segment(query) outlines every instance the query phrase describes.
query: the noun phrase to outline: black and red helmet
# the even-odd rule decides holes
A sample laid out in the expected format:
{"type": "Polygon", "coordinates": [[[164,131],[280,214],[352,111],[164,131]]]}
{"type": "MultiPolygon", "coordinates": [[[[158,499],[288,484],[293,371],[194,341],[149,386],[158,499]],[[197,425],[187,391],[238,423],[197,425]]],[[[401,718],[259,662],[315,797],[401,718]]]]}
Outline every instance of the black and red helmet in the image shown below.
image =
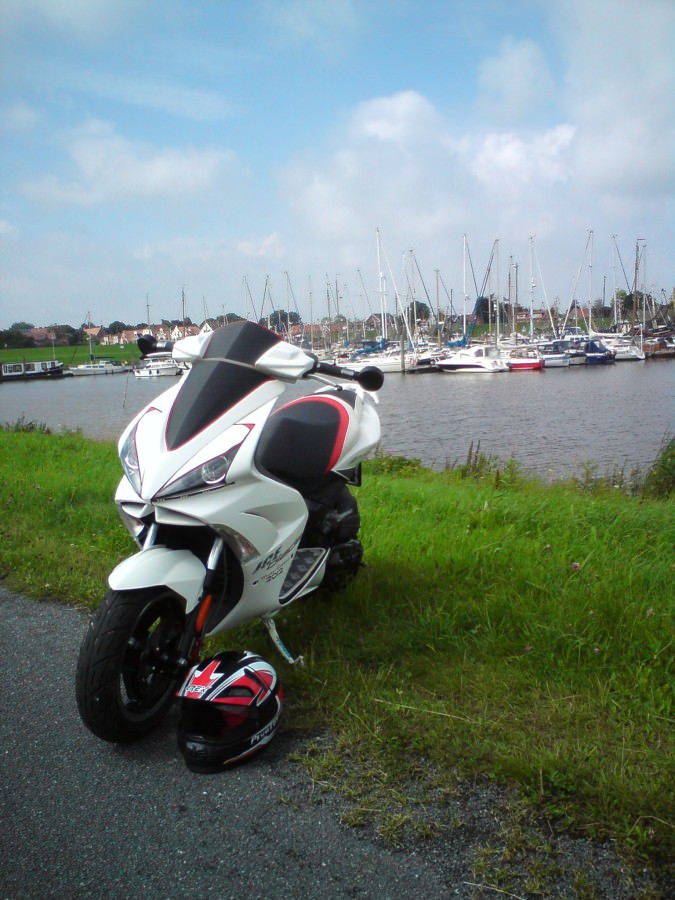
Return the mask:
{"type": "Polygon", "coordinates": [[[182,701],[178,729],[178,744],[189,770],[201,773],[213,773],[244,760],[264,747],[276,733],[282,707],[282,693],[276,672],[272,665],[257,655],[248,651],[226,651],[199,663],[192,668],[178,693],[182,701]]]}

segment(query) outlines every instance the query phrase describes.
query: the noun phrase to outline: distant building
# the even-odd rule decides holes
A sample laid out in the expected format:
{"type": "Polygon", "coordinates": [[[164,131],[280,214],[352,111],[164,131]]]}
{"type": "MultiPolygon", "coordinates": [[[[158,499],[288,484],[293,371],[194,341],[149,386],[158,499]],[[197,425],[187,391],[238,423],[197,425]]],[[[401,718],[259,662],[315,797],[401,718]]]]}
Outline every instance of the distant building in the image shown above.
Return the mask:
{"type": "Polygon", "coordinates": [[[101,325],[99,326],[94,326],[86,327],[82,329],[86,336],[93,341],[102,342],[102,340],[107,334],[106,329],[101,325]]]}
{"type": "Polygon", "coordinates": [[[42,346],[57,342],[57,338],[55,332],[46,328],[35,327],[23,332],[22,333],[31,338],[37,346],[42,346]]]}

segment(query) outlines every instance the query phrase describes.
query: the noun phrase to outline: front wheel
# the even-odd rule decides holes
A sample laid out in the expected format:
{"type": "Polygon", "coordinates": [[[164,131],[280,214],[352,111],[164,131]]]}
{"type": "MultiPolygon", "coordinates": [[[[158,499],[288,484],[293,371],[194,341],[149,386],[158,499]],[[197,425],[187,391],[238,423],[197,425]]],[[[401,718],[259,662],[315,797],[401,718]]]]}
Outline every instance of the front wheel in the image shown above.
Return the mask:
{"type": "Polygon", "coordinates": [[[80,715],[85,725],[99,738],[112,742],[130,741],[140,737],[154,728],[164,716],[172,702],[182,671],[178,663],[179,647],[185,628],[185,611],[179,598],[166,587],[132,591],[109,591],[95,614],[80,649],[76,675],[76,698],[80,715]]]}

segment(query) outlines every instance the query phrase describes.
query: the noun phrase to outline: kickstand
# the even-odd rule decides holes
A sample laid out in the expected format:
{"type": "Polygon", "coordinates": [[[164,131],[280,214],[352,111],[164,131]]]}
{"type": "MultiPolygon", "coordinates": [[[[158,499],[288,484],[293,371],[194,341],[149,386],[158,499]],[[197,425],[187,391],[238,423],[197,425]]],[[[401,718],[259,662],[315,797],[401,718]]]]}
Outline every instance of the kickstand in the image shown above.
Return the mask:
{"type": "Polygon", "coordinates": [[[289,664],[304,667],[305,661],[302,655],[295,657],[292,655],[279,636],[274,620],[271,618],[263,618],[262,620],[273,643],[281,655],[289,664]]]}

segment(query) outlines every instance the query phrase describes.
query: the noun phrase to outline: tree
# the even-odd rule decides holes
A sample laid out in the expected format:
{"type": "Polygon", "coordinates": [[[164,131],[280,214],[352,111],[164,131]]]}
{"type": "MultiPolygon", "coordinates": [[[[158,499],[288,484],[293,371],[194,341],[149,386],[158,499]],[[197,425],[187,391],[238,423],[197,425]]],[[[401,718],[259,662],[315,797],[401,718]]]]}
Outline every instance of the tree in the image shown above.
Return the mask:
{"type": "Polygon", "coordinates": [[[23,332],[32,330],[34,328],[34,324],[19,321],[12,324],[8,330],[14,332],[23,332]]]}
{"type": "Polygon", "coordinates": [[[425,302],[414,301],[409,304],[406,311],[406,317],[409,322],[414,322],[416,317],[417,320],[428,321],[431,315],[430,307],[425,302]]]}
{"type": "Polygon", "coordinates": [[[107,330],[108,330],[109,334],[114,335],[120,334],[122,332],[127,329],[127,324],[117,320],[110,323],[107,330]]]}
{"type": "Polygon", "coordinates": [[[19,330],[13,327],[5,331],[0,331],[0,346],[6,349],[23,349],[35,347],[35,342],[33,338],[19,330]]]}
{"type": "Polygon", "coordinates": [[[284,310],[275,310],[267,317],[261,318],[259,324],[270,327],[278,332],[287,331],[290,324],[299,324],[301,320],[297,312],[288,312],[284,310]]]}

